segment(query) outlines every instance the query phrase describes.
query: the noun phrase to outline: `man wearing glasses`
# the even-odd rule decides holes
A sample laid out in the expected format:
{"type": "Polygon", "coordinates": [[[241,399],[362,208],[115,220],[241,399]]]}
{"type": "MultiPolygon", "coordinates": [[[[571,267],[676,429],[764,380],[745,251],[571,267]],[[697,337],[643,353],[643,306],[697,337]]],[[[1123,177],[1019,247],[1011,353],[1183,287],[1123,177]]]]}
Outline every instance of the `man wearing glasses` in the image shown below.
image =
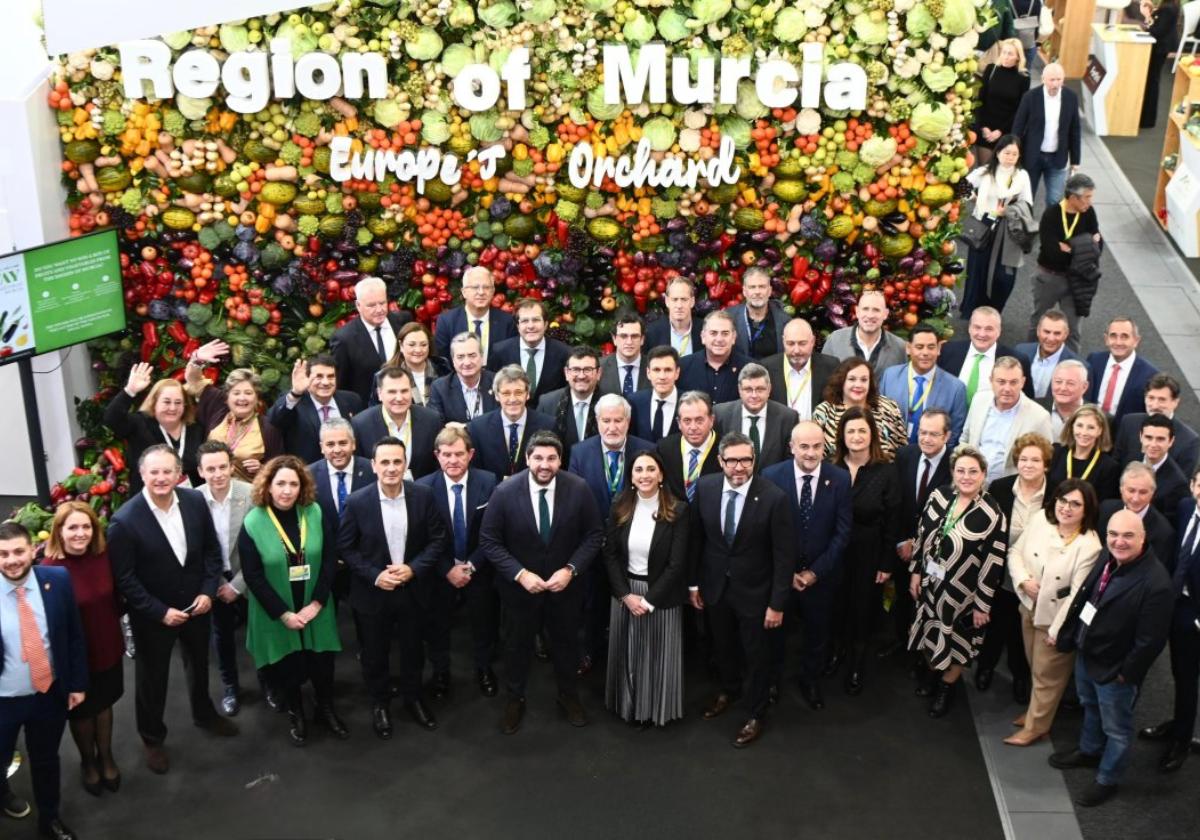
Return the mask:
{"type": "Polygon", "coordinates": [[[570,347],[562,342],[546,336],[548,324],[546,310],[541,301],[526,298],[517,302],[515,309],[518,336],[494,344],[488,354],[487,367],[495,372],[506,366],[516,364],[524,371],[530,383],[529,399],[531,404],[543,395],[567,385],[564,371],[570,352],[570,347]]]}
{"type": "Polygon", "coordinates": [[[539,412],[554,418],[553,429],[564,446],[563,467],[569,466],[569,451],[577,443],[598,433],[594,407],[602,392],[597,387],[600,377],[600,354],[591,347],[582,346],[571,349],[564,371],[568,385],[540,396],[537,406],[539,412]]]}
{"type": "Polygon", "coordinates": [[[771,392],[771,380],[766,368],[756,362],[742,368],[738,377],[739,400],[728,402],[715,407],[716,424],[721,431],[739,431],[747,436],[755,446],[757,471],[788,459],[792,428],[800,421],[797,412],[768,398],[771,392]]]}
{"type": "Polygon", "coordinates": [[[435,328],[435,351],[438,356],[450,359],[450,347],[452,339],[461,332],[470,332],[479,338],[483,361],[487,361],[490,347],[494,344],[518,335],[512,315],[492,304],[497,290],[491,270],[482,266],[470,266],[463,272],[462,283],[463,305],[443,312],[438,316],[435,328]]]}

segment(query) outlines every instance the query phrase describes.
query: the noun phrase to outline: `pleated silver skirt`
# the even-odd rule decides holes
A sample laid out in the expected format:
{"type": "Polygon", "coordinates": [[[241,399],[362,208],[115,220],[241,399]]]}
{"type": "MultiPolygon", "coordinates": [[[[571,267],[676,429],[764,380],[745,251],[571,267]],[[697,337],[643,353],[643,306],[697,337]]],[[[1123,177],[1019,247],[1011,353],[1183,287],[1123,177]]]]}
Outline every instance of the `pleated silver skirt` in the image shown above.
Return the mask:
{"type": "MultiPolygon", "coordinates": [[[[620,601],[614,598],[610,610],[610,628],[606,685],[606,706],[627,721],[648,721],[661,726],[683,716],[682,652],[682,617],[680,608],[656,609],[650,614],[635,618],[620,601]]],[[[632,594],[644,596],[648,590],[647,581],[630,578],[628,582],[632,594]]]]}

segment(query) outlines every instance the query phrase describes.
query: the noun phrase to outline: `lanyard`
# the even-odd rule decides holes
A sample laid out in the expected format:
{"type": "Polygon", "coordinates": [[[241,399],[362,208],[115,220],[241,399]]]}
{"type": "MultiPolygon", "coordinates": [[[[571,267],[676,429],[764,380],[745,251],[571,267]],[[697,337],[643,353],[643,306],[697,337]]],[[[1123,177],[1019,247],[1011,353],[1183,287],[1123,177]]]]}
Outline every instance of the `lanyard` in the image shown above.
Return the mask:
{"type": "Polygon", "coordinates": [[[678,344],[677,351],[681,355],[685,355],[689,353],[690,340],[691,336],[690,329],[681,336],[675,332],[673,327],[670,328],[672,336],[678,344]]]}
{"type": "Polygon", "coordinates": [[[186,447],[187,426],[182,424],[178,445],[173,442],[169,434],[161,424],[159,424],[160,431],[166,443],[171,449],[175,450],[182,460],[183,454],[186,447]]]}
{"type": "Polygon", "coordinates": [[[758,341],[766,327],[770,316],[770,309],[767,313],[756,329],[753,328],[749,313],[748,305],[745,312],[748,335],[749,333],[749,345],[752,347],[758,341]]]}
{"type": "Polygon", "coordinates": [[[1083,214],[1075,214],[1074,224],[1068,224],[1066,205],[1064,200],[1060,205],[1061,216],[1064,233],[1063,241],[1069,241],[1072,237],[1075,230],[1083,214]]]}
{"type": "Polygon", "coordinates": [[[615,469],[612,468],[612,460],[608,457],[609,453],[605,451],[605,465],[610,493],[614,495],[620,491],[623,474],[623,459],[624,455],[623,451],[619,452],[615,469]]]}
{"type": "Polygon", "coordinates": [[[914,373],[911,363],[908,368],[909,402],[909,413],[915,413],[921,410],[927,399],[932,386],[934,371],[932,370],[926,376],[927,380],[924,391],[920,399],[913,405],[912,400],[915,389],[915,382],[914,373]]]}
{"type": "Polygon", "coordinates": [[[685,484],[690,484],[696,480],[715,442],[716,438],[715,432],[710,434],[704,445],[700,449],[700,453],[697,460],[696,471],[696,476],[686,475],[688,455],[691,448],[693,448],[682,435],[680,444],[685,474],[685,484]]]}
{"type": "Polygon", "coordinates": [[[789,396],[789,407],[795,408],[810,380],[812,371],[811,360],[806,364],[803,375],[798,374],[785,359],[784,366],[789,396]]]}
{"type": "Polygon", "coordinates": [[[285,548],[290,556],[297,558],[302,557],[306,545],[307,527],[307,519],[303,516],[299,516],[300,536],[300,543],[299,552],[293,545],[271,507],[267,505],[267,514],[275,527],[285,548]]]}
{"type": "Polygon", "coordinates": [[[947,537],[952,530],[965,514],[973,505],[973,501],[966,506],[956,517],[953,512],[958,500],[957,497],[947,510],[947,514],[942,524],[941,531],[943,537],[947,537]]]}
{"type": "MultiPolygon", "coordinates": [[[[1098,445],[1095,450],[1086,468],[1080,476],[1081,480],[1087,480],[1089,476],[1096,464],[1101,453],[1098,445]]],[[[1073,478],[1073,463],[1074,459],[1073,450],[1067,453],[1067,462],[1066,466],[1067,478],[1073,478]]]]}

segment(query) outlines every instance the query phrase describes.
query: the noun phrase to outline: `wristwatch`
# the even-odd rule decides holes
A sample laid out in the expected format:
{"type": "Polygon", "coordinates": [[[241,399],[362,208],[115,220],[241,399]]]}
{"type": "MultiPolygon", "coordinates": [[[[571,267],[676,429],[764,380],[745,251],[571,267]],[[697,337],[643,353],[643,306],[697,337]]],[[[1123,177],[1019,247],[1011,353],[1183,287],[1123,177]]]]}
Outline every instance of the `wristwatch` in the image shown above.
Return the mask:
{"type": "Polygon", "coordinates": [[[578,573],[575,564],[567,564],[566,568],[570,570],[572,577],[573,578],[577,577],[578,573]]]}

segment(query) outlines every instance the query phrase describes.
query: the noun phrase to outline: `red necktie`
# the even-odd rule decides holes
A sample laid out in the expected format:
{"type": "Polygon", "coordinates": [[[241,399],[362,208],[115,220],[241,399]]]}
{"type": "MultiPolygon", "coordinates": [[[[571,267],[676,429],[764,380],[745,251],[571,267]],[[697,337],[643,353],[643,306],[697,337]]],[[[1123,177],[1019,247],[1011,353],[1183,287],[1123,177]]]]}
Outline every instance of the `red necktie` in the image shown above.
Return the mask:
{"type": "Polygon", "coordinates": [[[22,651],[22,660],[28,663],[30,670],[33,687],[39,693],[46,693],[53,683],[53,673],[48,655],[32,609],[27,601],[24,586],[14,589],[17,598],[22,651]]]}
{"type": "Polygon", "coordinates": [[[330,413],[330,405],[322,405],[320,408],[322,416],[322,422],[328,422],[330,413]]]}
{"type": "Polygon", "coordinates": [[[1120,364],[1114,364],[1111,369],[1107,386],[1102,403],[1102,409],[1107,414],[1111,414],[1113,407],[1112,403],[1115,395],[1120,369],[1120,364]]]}

